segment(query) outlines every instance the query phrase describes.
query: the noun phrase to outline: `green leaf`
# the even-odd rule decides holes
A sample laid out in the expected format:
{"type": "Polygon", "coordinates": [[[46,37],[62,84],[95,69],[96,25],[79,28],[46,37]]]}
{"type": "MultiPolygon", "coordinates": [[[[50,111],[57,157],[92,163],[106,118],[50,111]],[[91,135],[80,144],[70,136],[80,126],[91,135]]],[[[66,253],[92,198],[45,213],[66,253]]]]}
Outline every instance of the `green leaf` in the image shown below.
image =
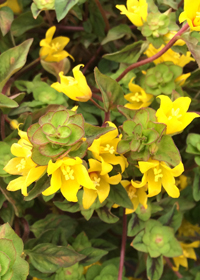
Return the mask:
{"type": "Polygon", "coordinates": [[[158,280],[160,279],[163,272],[163,256],[160,256],[156,258],[151,258],[148,254],[147,261],[147,276],[149,280],[158,280]]]}
{"type": "Polygon", "coordinates": [[[87,266],[92,264],[98,261],[105,255],[108,253],[107,251],[91,247],[87,247],[89,248],[86,248],[80,251],[79,253],[85,256],[87,256],[80,262],[85,266],[87,266]]]}
{"type": "Polygon", "coordinates": [[[197,168],[195,168],[193,169],[194,173],[193,189],[193,197],[195,201],[199,201],[200,199],[200,174],[198,166],[197,168]]]}
{"type": "Polygon", "coordinates": [[[21,255],[23,251],[23,243],[21,239],[14,231],[10,226],[8,223],[1,225],[0,228],[0,239],[2,239],[4,238],[12,241],[16,251],[17,255],[21,255]]]}
{"type": "Polygon", "coordinates": [[[69,10],[79,2],[79,0],[55,0],[55,8],[56,16],[59,23],[67,14],[68,14],[69,10]]]}
{"type": "Polygon", "coordinates": [[[23,34],[27,31],[34,28],[39,27],[43,22],[43,18],[40,16],[36,18],[38,19],[34,19],[31,11],[26,11],[28,12],[23,13],[14,19],[14,20],[11,27],[11,31],[13,35],[17,37],[23,34]]]}
{"type": "Polygon", "coordinates": [[[132,247],[139,251],[147,253],[148,251],[146,246],[143,242],[144,230],[143,230],[139,232],[133,240],[131,244],[132,247]]]}
{"type": "Polygon", "coordinates": [[[56,206],[57,207],[63,211],[64,211],[72,213],[78,212],[80,209],[80,207],[78,203],[70,202],[66,200],[62,201],[64,202],[56,201],[53,202],[56,206]]]}
{"type": "Polygon", "coordinates": [[[12,268],[14,277],[15,280],[26,280],[28,275],[29,275],[29,265],[25,260],[20,257],[17,257],[17,258],[12,268]]]}
{"type": "Polygon", "coordinates": [[[154,156],[153,155],[153,159],[161,161],[164,161],[173,166],[175,166],[179,164],[181,160],[180,154],[179,151],[174,143],[174,142],[170,136],[166,135],[164,135],[161,139],[161,141],[157,145],[158,149],[154,156]]]}
{"type": "Polygon", "coordinates": [[[15,108],[19,106],[17,102],[4,95],[1,93],[0,94],[0,108],[15,108]]]}
{"type": "Polygon", "coordinates": [[[46,273],[52,273],[56,271],[61,267],[69,267],[76,263],[85,258],[85,256],[80,254],[73,250],[68,248],[67,246],[56,246],[52,244],[44,243],[45,244],[40,244],[35,247],[31,250],[25,250],[25,252],[29,257],[31,263],[35,268],[41,272],[46,273]]]}
{"type": "Polygon", "coordinates": [[[29,49],[32,43],[33,39],[28,39],[21,44],[4,52],[0,55],[0,63],[1,67],[0,76],[0,91],[1,91],[3,87],[10,77],[20,69],[23,67],[26,61],[27,55],[29,51],[29,49]]]}
{"type": "Polygon", "coordinates": [[[29,201],[35,198],[36,197],[40,194],[50,186],[50,178],[46,175],[48,174],[44,174],[44,176],[43,176],[39,179],[31,190],[28,194],[28,196],[24,197],[25,201],[29,201]]]}
{"type": "Polygon", "coordinates": [[[118,217],[111,213],[109,208],[105,206],[103,207],[96,210],[96,211],[100,219],[106,223],[113,224],[111,223],[116,223],[119,219],[118,217]]]}
{"type": "Polygon", "coordinates": [[[133,64],[133,63],[137,62],[137,61],[142,53],[145,51],[148,46],[148,43],[140,40],[132,44],[127,46],[119,51],[118,51],[114,53],[104,55],[103,58],[113,61],[121,63],[133,64]]]}
{"type": "Polygon", "coordinates": [[[110,187],[110,192],[108,198],[110,200],[114,203],[115,203],[125,208],[132,209],[133,209],[133,205],[127,193],[127,192],[124,187],[120,184],[116,185],[113,185],[111,189],[110,187]]]}
{"type": "Polygon", "coordinates": [[[199,67],[200,67],[200,45],[198,44],[199,42],[198,38],[196,38],[193,36],[191,36],[190,32],[185,32],[181,37],[185,42],[188,48],[188,49],[192,54],[192,55],[194,58],[199,67]]]}
{"type": "Polygon", "coordinates": [[[14,18],[13,11],[8,7],[2,7],[0,10],[0,28],[3,36],[5,36],[9,31],[14,18]]]}
{"type": "Polygon", "coordinates": [[[110,251],[116,249],[117,247],[118,246],[114,245],[111,243],[103,239],[96,239],[98,238],[90,240],[92,245],[92,247],[98,248],[101,249],[108,251],[110,251]]]}
{"type": "Polygon", "coordinates": [[[121,24],[117,26],[116,26],[109,30],[107,35],[106,38],[105,37],[101,43],[101,45],[103,45],[111,41],[113,41],[121,38],[125,36],[125,35],[129,35],[132,36],[132,32],[129,26],[125,24],[121,24]]]}
{"type": "Polygon", "coordinates": [[[63,227],[68,226],[68,228],[72,228],[73,229],[76,225],[77,224],[76,220],[69,217],[65,215],[49,214],[43,219],[36,221],[30,228],[30,229],[34,234],[37,237],[39,237],[45,230],[50,229],[54,229],[58,227],[58,226],[63,227]]]}
{"type": "Polygon", "coordinates": [[[177,210],[177,206],[175,203],[169,212],[168,210],[167,213],[161,216],[158,220],[159,221],[164,225],[168,226],[173,228],[175,232],[176,232],[181,225],[183,217],[183,213],[177,210]]]}
{"type": "Polygon", "coordinates": [[[115,108],[116,108],[117,105],[122,105],[124,102],[124,95],[123,91],[121,87],[116,81],[105,75],[100,72],[97,67],[96,67],[94,71],[95,75],[95,79],[102,94],[103,101],[106,112],[115,108]]]}
{"type": "Polygon", "coordinates": [[[130,236],[134,236],[143,229],[144,229],[145,225],[145,222],[139,219],[137,215],[134,213],[133,213],[131,218],[128,223],[128,228],[127,235],[130,236]]]}
{"type": "Polygon", "coordinates": [[[84,123],[85,138],[86,137],[87,139],[88,144],[89,142],[89,146],[94,140],[95,139],[106,133],[115,129],[114,127],[108,127],[110,126],[104,127],[94,126],[88,123],[84,123]]]}

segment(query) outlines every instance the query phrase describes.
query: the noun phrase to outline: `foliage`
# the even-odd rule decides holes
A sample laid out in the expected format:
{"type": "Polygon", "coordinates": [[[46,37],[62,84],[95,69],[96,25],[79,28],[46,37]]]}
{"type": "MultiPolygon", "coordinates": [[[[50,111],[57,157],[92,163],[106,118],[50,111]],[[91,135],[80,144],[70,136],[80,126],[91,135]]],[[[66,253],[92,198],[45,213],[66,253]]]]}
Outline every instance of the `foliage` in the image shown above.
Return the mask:
{"type": "Polygon", "coordinates": [[[199,54],[200,36],[200,1],[160,0],[7,0],[0,3],[0,118],[0,262],[0,280],[160,280],[177,279],[198,280],[200,276],[199,262],[200,232],[199,218],[200,200],[200,139],[199,128],[200,104],[199,89],[200,83],[199,72],[200,58],[199,54]]]}

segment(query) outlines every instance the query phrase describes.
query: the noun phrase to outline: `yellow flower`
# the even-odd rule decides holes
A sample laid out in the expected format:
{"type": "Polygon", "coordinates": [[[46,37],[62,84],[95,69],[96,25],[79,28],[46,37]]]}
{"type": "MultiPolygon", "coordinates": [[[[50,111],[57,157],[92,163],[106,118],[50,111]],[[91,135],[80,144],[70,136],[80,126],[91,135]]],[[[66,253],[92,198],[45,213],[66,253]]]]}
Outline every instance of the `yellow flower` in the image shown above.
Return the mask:
{"type": "Polygon", "coordinates": [[[131,103],[128,103],[124,106],[130,109],[137,110],[141,108],[147,107],[152,103],[153,99],[153,95],[149,94],[148,94],[138,85],[132,83],[132,82],[134,78],[129,82],[129,90],[132,92],[127,94],[124,97],[124,98],[131,103]]]}
{"type": "Polygon", "coordinates": [[[7,0],[6,2],[0,5],[0,8],[5,7],[5,6],[10,8],[13,12],[14,14],[18,14],[22,12],[22,10],[18,2],[18,0],[7,0]]]}
{"type": "Polygon", "coordinates": [[[188,258],[192,259],[197,260],[195,252],[196,251],[192,248],[198,248],[200,244],[200,242],[198,241],[196,241],[189,244],[184,243],[180,242],[180,244],[183,250],[183,255],[182,255],[178,257],[174,257],[173,259],[175,266],[174,268],[173,266],[173,270],[178,271],[180,265],[186,268],[188,268],[188,263],[187,258],[188,258]]]}
{"type": "Polygon", "coordinates": [[[186,127],[191,123],[194,118],[200,117],[197,113],[188,113],[187,111],[192,100],[188,97],[181,97],[177,98],[173,103],[168,96],[161,95],[157,97],[161,99],[160,107],[156,113],[157,121],[160,123],[165,123],[167,127],[166,134],[173,134],[182,132],[184,129],[186,127]]]}
{"type": "Polygon", "coordinates": [[[64,76],[62,71],[59,74],[61,83],[57,82],[52,84],[51,87],[55,89],[60,92],[62,92],[66,95],[71,99],[76,101],[85,102],[86,102],[91,98],[92,94],[91,90],[88,85],[85,77],[80,70],[80,67],[85,65],[81,64],[80,64],[75,67],[74,67],[72,71],[73,71],[74,78],[70,76],[64,76]]]}
{"type": "Polygon", "coordinates": [[[144,186],[148,183],[148,197],[151,197],[156,195],[160,193],[162,191],[161,190],[162,185],[170,197],[176,198],[180,196],[180,192],[176,185],[175,186],[175,181],[174,177],[178,177],[179,176],[183,173],[184,169],[182,162],[180,162],[177,166],[172,169],[164,162],[151,159],[150,158],[147,162],[141,161],[138,162],[140,171],[144,174],[141,183],[139,183],[132,181],[132,185],[136,187],[137,188],[144,186]]]}
{"type": "Polygon", "coordinates": [[[190,236],[194,237],[197,236],[197,233],[200,234],[200,226],[199,228],[198,224],[194,225],[192,224],[188,221],[184,219],[183,219],[182,223],[179,229],[178,228],[178,232],[179,236],[192,237],[190,236]]]}
{"type": "Polygon", "coordinates": [[[176,78],[175,81],[179,86],[183,86],[188,77],[192,74],[190,73],[186,73],[188,74],[183,74],[176,78]]]}
{"type": "Polygon", "coordinates": [[[146,2],[146,0],[127,0],[127,7],[126,9],[125,5],[116,5],[116,8],[120,10],[122,15],[123,14],[126,15],[132,23],[136,26],[143,26],[143,25],[146,20],[148,12],[148,6],[146,2]]]}
{"type": "MultiPolygon", "coordinates": [[[[166,45],[177,33],[177,31],[169,31],[168,33],[163,36],[163,40],[164,38],[166,45]]],[[[181,40],[183,39],[178,39],[174,44],[174,46],[181,46],[185,45],[185,41],[181,40]]]]}
{"type": "Polygon", "coordinates": [[[188,20],[187,21],[189,25],[191,30],[200,31],[200,0],[184,0],[184,11],[180,14],[179,18],[179,22],[181,23],[186,20],[188,20]]]}
{"type": "Polygon", "coordinates": [[[180,190],[182,190],[186,188],[188,184],[188,179],[185,175],[181,175],[177,180],[176,178],[176,182],[177,188],[178,186],[180,190]]]}
{"type": "Polygon", "coordinates": [[[95,190],[95,186],[89,176],[86,168],[83,164],[82,160],[78,157],[73,158],[65,157],[64,159],[59,159],[54,163],[50,159],[47,170],[48,175],[51,175],[50,187],[45,190],[42,194],[48,196],[56,192],[60,189],[64,197],[69,201],[74,202],[78,202],[77,195],[78,191],[82,186],[86,188],[95,190]]]}
{"type": "MultiPolygon", "coordinates": [[[[133,185],[133,180],[131,180],[131,182],[127,180],[122,180],[121,183],[122,185],[126,190],[131,201],[133,205],[133,209],[130,209],[126,208],[125,213],[128,214],[135,212],[139,204],[142,204],[145,209],[147,208],[147,192],[146,194],[147,189],[147,185],[146,185],[142,187],[137,188],[134,186],[133,185]]],[[[117,206],[118,208],[118,205],[115,204],[113,207],[115,208],[117,206]]]]}
{"type": "MultiPolygon", "coordinates": [[[[163,62],[170,61],[177,65],[181,67],[183,67],[191,61],[195,61],[196,60],[191,57],[191,53],[189,51],[185,54],[187,55],[180,55],[179,53],[175,52],[171,49],[170,49],[157,59],[153,61],[156,64],[162,63],[163,62]]],[[[144,53],[149,57],[151,57],[157,53],[161,50],[163,49],[164,45],[163,45],[158,49],[154,48],[152,44],[150,44],[148,48],[144,53]]]]}
{"type": "Polygon", "coordinates": [[[11,153],[16,157],[11,159],[4,168],[5,171],[10,174],[15,175],[22,175],[19,177],[9,182],[7,189],[10,191],[16,191],[20,189],[21,189],[22,195],[27,196],[27,187],[33,183],[33,182],[38,180],[44,174],[46,170],[46,166],[37,166],[37,164],[33,162],[31,158],[32,152],[32,145],[29,141],[27,135],[27,133],[19,130],[19,134],[21,138],[18,142],[19,143],[14,143],[11,147],[11,153]]]}
{"type": "Polygon", "coordinates": [[[116,151],[117,147],[118,144],[122,136],[121,134],[118,138],[118,130],[116,126],[111,122],[106,122],[108,123],[110,127],[114,127],[115,129],[106,133],[93,141],[92,145],[87,150],[91,151],[95,159],[99,160],[102,164],[102,175],[109,173],[113,168],[112,164],[113,165],[120,165],[122,173],[123,173],[125,169],[128,165],[127,159],[122,155],[118,155],[116,151]]]}
{"type": "Polygon", "coordinates": [[[40,57],[44,60],[50,62],[58,62],[69,56],[73,59],[74,59],[68,52],[64,50],[65,46],[69,43],[70,39],[68,37],[60,36],[53,39],[52,39],[54,34],[56,30],[56,28],[57,27],[53,26],[49,28],[46,33],[46,38],[40,41],[40,47],[41,45],[40,53],[40,57]]]}
{"type": "Polygon", "coordinates": [[[88,171],[90,178],[92,181],[94,185],[95,189],[89,189],[86,187],[84,187],[83,201],[83,205],[84,209],[89,209],[89,207],[93,204],[97,197],[97,195],[101,204],[108,197],[110,190],[110,184],[113,185],[117,185],[121,180],[121,174],[116,175],[111,177],[110,178],[108,174],[102,174],[102,168],[103,164],[100,162],[94,159],[89,159],[89,162],[90,168],[88,171]]]}

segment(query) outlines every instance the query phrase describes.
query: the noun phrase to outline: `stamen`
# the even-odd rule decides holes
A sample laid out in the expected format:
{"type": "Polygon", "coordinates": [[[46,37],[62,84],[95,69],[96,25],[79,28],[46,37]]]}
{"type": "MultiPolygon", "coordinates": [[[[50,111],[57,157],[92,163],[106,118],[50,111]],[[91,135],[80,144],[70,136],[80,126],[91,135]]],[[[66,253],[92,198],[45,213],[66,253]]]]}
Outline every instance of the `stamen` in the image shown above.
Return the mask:
{"type": "Polygon", "coordinates": [[[100,185],[100,178],[98,177],[93,177],[93,180],[92,180],[95,187],[101,186],[100,185]]]}
{"type": "Polygon", "coordinates": [[[157,168],[155,168],[153,169],[155,177],[154,181],[157,182],[159,182],[157,181],[163,177],[162,170],[157,168]]]}
{"type": "Polygon", "coordinates": [[[110,154],[114,154],[115,151],[114,146],[110,146],[109,144],[106,144],[106,148],[105,146],[104,151],[108,151],[110,154]]]}
{"type": "Polygon", "coordinates": [[[132,101],[140,102],[141,100],[141,95],[137,92],[136,91],[135,95],[130,98],[132,101]]]}
{"type": "Polygon", "coordinates": [[[68,179],[74,180],[74,175],[73,177],[74,171],[70,166],[65,166],[61,168],[64,176],[65,178],[65,180],[70,180],[68,179]]]}
{"type": "Polygon", "coordinates": [[[61,46],[59,42],[55,43],[57,44],[52,43],[51,45],[52,49],[55,49],[53,50],[58,51],[60,47],[61,46]]]}
{"type": "Polygon", "coordinates": [[[136,192],[136,188],[131,185],[128,187],[128,195],[130,199],[134,199],[133,198],[138,196],[135,194],[136,192]]]}
{"type": "Polygon", "coordinates": [[[25,159],[22,159],[18,165],[16,167],[18,171],[20,171],[24,169],[26,164],[26,163],[25,159]]]}
{"type": "Polygon", "coordinates": [[[173,108],[172,107],[171,114],[173,116],[169,116],[168,119],[169,120],[173,119],[172,118],[172,117],[176,117],[177,119],[181,117],[182,115],[183,114],[179,114],[180,110],[180,108],[177,108],[176,110],[173,108]]]}

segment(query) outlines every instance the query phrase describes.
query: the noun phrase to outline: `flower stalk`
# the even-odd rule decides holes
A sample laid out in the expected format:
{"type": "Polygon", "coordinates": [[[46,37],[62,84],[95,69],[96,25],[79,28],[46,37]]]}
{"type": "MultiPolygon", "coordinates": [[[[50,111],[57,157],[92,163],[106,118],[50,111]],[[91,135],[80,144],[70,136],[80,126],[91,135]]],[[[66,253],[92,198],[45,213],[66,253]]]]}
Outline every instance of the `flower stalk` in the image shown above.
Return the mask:
{"type": "Polygon", "coordinates": [[[123,269],[125,256],[126,241],[127,237],[127,217],[125,213],[125,209],[123,209],[123,224],[122,241],[121,245],[120,260],[119,269],[118,280],[122,280],[123,269]]]}

